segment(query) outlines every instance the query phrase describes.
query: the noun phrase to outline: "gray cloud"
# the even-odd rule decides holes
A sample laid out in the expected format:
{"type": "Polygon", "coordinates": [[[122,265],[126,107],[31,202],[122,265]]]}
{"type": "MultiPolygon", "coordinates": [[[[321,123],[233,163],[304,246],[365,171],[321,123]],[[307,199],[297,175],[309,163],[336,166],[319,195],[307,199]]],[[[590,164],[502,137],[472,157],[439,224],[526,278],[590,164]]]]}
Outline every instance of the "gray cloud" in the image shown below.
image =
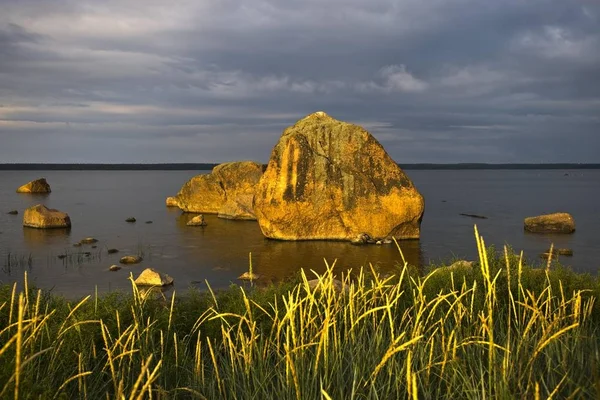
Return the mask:
{"type": "Polygon", "coordinates": [[[370,130],[398,162],[600,162],[600,7],[596,1],[550,0],[483,2],[472,0],[371,0],[288,1],[266,0],[177,1],[173,2],[121,0],[93,1],[0,0],[0,161],[5,162],[214,162],[242,159],[266,160],[282,129],[312,111],[323,110],[340,119],[360,123],[370,130]]]}

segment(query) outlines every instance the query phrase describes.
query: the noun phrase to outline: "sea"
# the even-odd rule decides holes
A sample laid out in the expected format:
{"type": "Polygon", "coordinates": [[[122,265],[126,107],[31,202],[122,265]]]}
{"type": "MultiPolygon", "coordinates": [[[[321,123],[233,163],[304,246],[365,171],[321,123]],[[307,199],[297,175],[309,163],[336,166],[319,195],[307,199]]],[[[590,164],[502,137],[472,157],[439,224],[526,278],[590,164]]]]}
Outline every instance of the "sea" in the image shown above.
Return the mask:
{"type": "Polygon", "coordinates": [[[91,294],[131,290],[131,282],[144,268],[153,268],[174,278],[174,285],[168,290],[180,292],[192,287],[202,290],[223,288],[240,283],[237,277],[250,269],[261,277],[256,284],[271,284],[297,275],[302,268],[309,279],[331,267],[337,270],[369,268],[383,274],[393,272],[405,261],[425,271],[432,265],[446,265],[458,259],[477,260],[477,248],[474,233],[475,225],[488,246],[493,244],[499,251],[508,246],[534,264],[541,266],[547,262],[539,256],[551,246],[573,249],[572,257],[561,256],[560,263],[576,271],[597,275],[600,265],[600,169],[523,169],[519,170],[405,170],[426,201],[420,240],[408,240],[389,245],[354,246],[347,242],[325,241],[306,241],[290,242],[265,239],[256,221],[233,221],[206,214],[207,227],[190,227],[185,224],[194,216],[165,206],[165,198],[176,194],[180,187],[193,176],[210,172],[194,170],[181,171],[169,170],[124,171],[96,170],[0,171],[0,284],[23,283],[26,275],[29,284],[69,298],[77,298],[91,294]],[[22,227],[24,209],[39,203],[69,213],[72,223],[71,230],[42,230],[22,227]],[[576,225],[576,233],[564,235],[532,234],[524,231],[523,218],[552,212],[567,212],[573,215],[576,225]],[[17,194],[16,190],[20,185],[41,177],[46,178],[53,191],[46,195],[17,194]],[[143,261],[114,272],[108,267],[119,264],[119,258],[126,255],[142,255],[143,261]],[[97,244],[78,247],[73,245],[86,237],[97,238],[97,244]],[[117,248],[119,253],[109,254],[107,249],[117,248]],[[125,222],[128,217],[137,218],[135,223],[125,222]],[[460,214],[478,215],[486,218],[475,218],[460,214]],[[7,214],[16,209],[19,215],[7,214]]]}

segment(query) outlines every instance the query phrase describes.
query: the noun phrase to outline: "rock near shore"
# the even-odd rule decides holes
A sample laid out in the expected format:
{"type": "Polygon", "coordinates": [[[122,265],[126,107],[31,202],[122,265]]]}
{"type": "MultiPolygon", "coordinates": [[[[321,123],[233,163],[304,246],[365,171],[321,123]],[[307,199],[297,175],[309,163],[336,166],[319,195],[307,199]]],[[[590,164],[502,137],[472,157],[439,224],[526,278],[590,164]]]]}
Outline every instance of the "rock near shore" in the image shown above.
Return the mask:
{"type": "Polygon", "coordinates": [[[17,189],[17,193],[50,193],[51,189],[45,178],[40,178],[27,183],[27,184],[21,186],[17,189]]]}
{"type": "Polygon", "coordinates": [[[210,174],[199,175],[194,177],[183,185],[176,197],[177,206],[183,211],[210,214],[218,214],[218,217],[232,219],[246,219],[251,220],[256,219],[252,203],[256,186],[262,174],[262,165],[251,161],[244,161],[240,162],[234,162],[217,165],[210,174]]]}
{"type": "Polygon", "coordinates": [[[41,204],[39,204],[25,210],[23,217],[23,226],[42,229],[57,228],[71,228],[71,221],[69,215],[55,209],[50,209],[41,204]]]}
{"type": "Polygon", "coordinates": [[[173,278],[166,274],[157,271],[151,268],[146,268],[148,269],[143,270],[141,274],[134,281],[136,285],[147,286],[167,286],[173,284],[173,278]]]}
{"type": "Polygon", "coordinates": [[[554,233],[569,234],[575,232],[575,223],[573,217],[567,213],[552,213],[554,214],[549,214],[525,218],[524,223],[524,229],[529,232],[536,233],[554,233]]]}
{"type": "Polygon", "coordinates": [[[308,116],[286,129],[272,152],[268,166],[257,187],[254,202],[254,209],[263,234],[270,238],[289,240],[309,240],[316,239],[351,240],[361,233],[365,233],[372,237],[395,237],[399,239],[415,239],[420,237],[420,224],[424,208],[424,200],[409,179],[372,135],[361,127],[334,119],[323,112],[318,112],[308,116]]]}

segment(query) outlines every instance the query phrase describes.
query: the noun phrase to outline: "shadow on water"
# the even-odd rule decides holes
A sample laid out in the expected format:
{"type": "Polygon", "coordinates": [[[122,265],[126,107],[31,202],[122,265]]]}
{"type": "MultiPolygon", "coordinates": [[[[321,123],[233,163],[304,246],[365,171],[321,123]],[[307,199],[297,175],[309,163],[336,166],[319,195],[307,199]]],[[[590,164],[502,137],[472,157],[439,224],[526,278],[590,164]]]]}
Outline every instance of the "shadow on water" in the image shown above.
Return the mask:
{"type": "MultiPolygon", "coordinates": [[[[350,269],[357,271],[362,267],[369,268],[370,263],[380,273],[393,272],[398,265],[402,265],[402,258],[395,244],[355,246],[343,241],[287,241],[271,240],[264,237],[256,221],[235,221],[217,218],[213,215],[205,215],[206,227],[190,227],[185,224],[197,214],[182,213],[177,220],[177,226],[181,235],[179,239],[181,246],[188,250],[187,260],[196,260],[198,265],[202,265],[207,278],[217,278],[224,275],[236,276],[248,270],[251,252],[253,271],[261,276],[263,283],[280,281],[295,275],[302,268],[306,271],[308,276],[312,276],[311,270],[322,274],[326,269],[326,263],[332,265],[335,261],[335,269],[339,271],[350,269]]],[[[420,240],[397,241],[407,262],[420,268],[423,263],[423,256],[420,240]]]]}

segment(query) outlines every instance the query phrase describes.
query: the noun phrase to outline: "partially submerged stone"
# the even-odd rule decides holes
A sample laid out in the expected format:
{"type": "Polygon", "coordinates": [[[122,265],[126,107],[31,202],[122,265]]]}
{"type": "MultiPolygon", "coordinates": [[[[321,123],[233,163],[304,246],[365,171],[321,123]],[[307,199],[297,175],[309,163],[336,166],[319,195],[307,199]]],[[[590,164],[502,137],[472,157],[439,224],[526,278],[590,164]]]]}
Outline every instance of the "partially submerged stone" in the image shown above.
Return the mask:
{"type": "Polygon", "coordinates": [[[111,248],[107,250],[108,255],[109,254],[113,254],[119,252],[119,250],[115,248],[111,248]]]}
{"type": "Polygon", "coordinates": [[[71,221],[68,214],[54,209],[50,209],[41,204],[39,204],[25,210],[23,217],[23,226],[42,229],[53,228],[71,228],[71,221]]]}
{"type": "Polygon", "coordinates": [[[121,269],[122,268],[118,265],[111,265],[109,268],[110,271],[117,271],[121,269]]]}
{"type": "Polygon", "coordinates": [[[166,198],[166,206],[169,207],[178,207],[178,203],[177,198],[173,196],[170,196],[166,198]]]}
{"type": "Polygon", "coordinates": [[[134,281],[136,285],[149,286],[165,286],[173,284],[173,278],[166,274],[158,272],[152,268],[146,268],[134,281]]]}
{"type": "Polygon", "coordinates": [[[230,219],[256,219],[253,209],[253,199],[256,186],[262,174],[262,165],[251,161],[244,161],[219,164],[210,173],[196,176],[183,185],[176,198],[177,206],[185,212],[196,212],[208,214],[218,214],[218,217],[230,219]]]}
{"type": "Polygon", "coordinates": [[[189,226],[205,226],[207,225],[205,221],[204,216],[201,214],[194,217],[189,221],[188,221],[186,225],[189,226]]]}
{"type": "Polygon", "coordinates": [[[136,222],[136,218],[132,217],[128,217],[125,221],[129,223],[134,223],[136,222]]]}
{"type": "Polygon", "coordinates": [[[573,217],[568,213],[552,213],[554,214],[549,214],[525,218],[524,223],[524,229],[529,232],[536,233],[554,233],[567,234],[575,232],[575,223],[573,217]]]}
{"type": "Polygon", "coordinates": [[[27,183],[21,186],[17,189],[17,193],[50,193],[51,189],[45,178],[40,178],[27,183]]]}
{"type": "Polygon", "coordinates": [[[121,257],[119,262],[123,264],[135,264],[139,263],[143,260],[142,257],[133,255],[130,255],[121,257]]]}
{"type": "Polygon", "coordinates": [[[92,244],[98,242],[98,240],[92,237],[88,237],[81,240],[80,241],[81,244],[92,244]]]}
{"type": "Polygon", "coordinates": [[[18,210],[12,210],[7,213],[7,214],[12,215],[18,215],[18,210]]]}
{"type": "Polygon", "coordinates": [[[238,279],[243,280],[249,280],[251,281],[256,280],[260,278],[260,275],[253,273],[246,271],[248,272],[245,272],[241,275],[238,278],[238,279]]]}
{"type": "Polygon", "coordinates": [[[254,202],[254,210],[263,234],[270,238],[286,240],[312,240],[316,239],[351,240],[362,232],[376,238],[395,237],[399,239],[417,239],[420,235],[420,225],[424,207],[423,198],[406,175],[371,134],[359,126],[336,120],[321,111],[308,116],[285,130],[278,143],[273,150],[267,167],[257,186],[254,202]]]}

